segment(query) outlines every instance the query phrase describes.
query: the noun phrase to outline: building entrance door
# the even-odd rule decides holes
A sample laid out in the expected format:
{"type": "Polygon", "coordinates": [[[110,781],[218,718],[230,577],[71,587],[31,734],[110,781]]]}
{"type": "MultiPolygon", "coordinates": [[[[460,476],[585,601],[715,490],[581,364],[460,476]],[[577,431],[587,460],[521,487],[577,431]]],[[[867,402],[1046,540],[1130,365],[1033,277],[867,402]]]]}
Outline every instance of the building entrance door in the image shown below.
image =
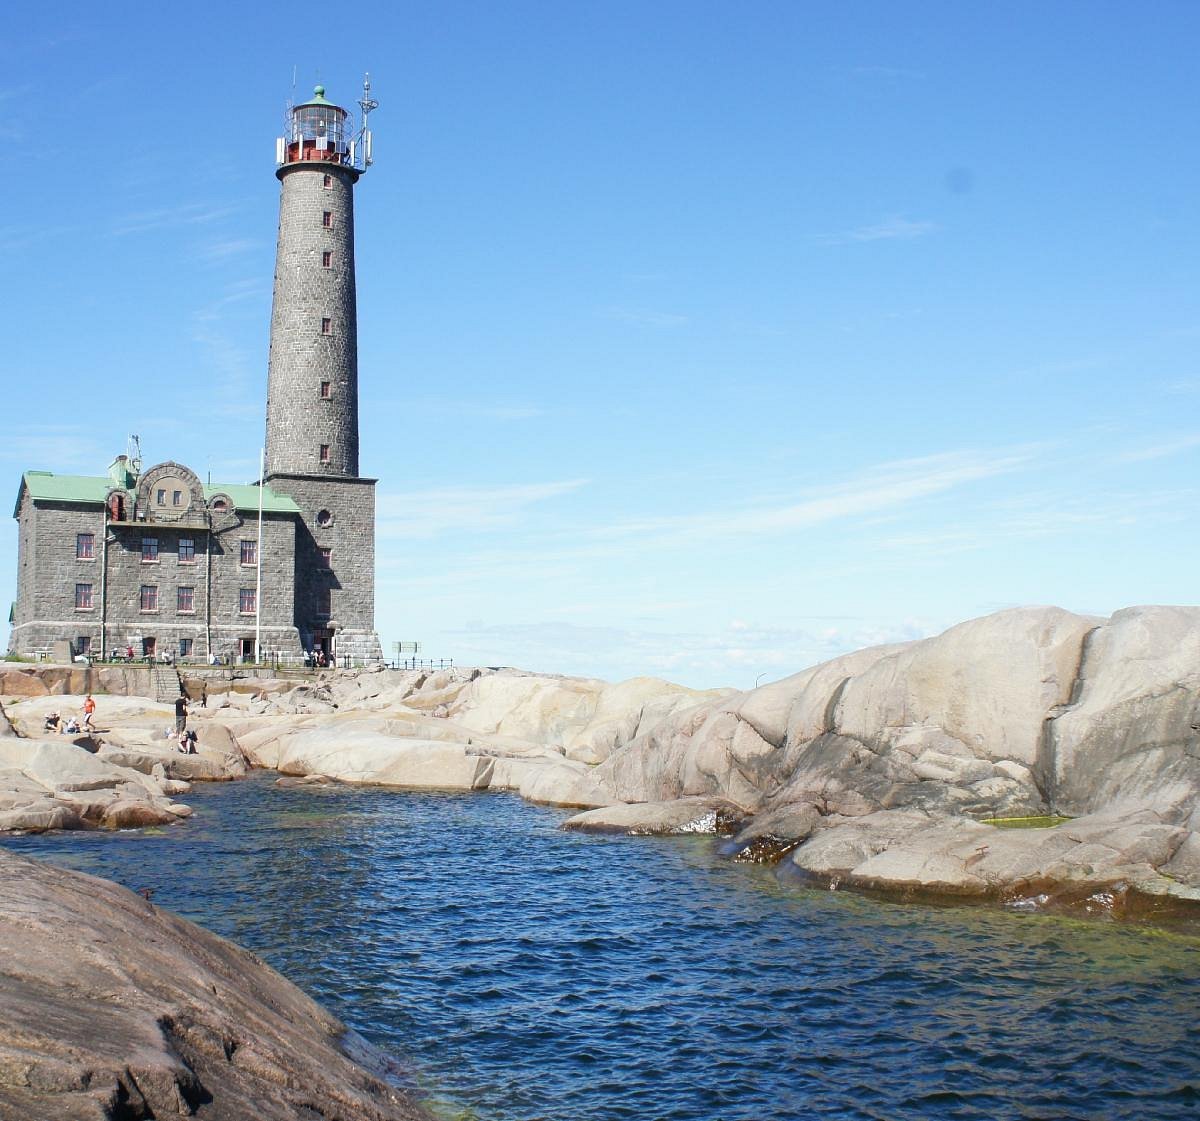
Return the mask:
{"type": "Polygon", "coordinates": [[[255,642],[253,638],[242,638],[240,641],[240,654],[242,663],[253,663],[255,656],[255,642]]]}
{"type": "Polygon", "coordinates": [[[156,639],[152,636],[142,637],[141,644],[141,652],[143,657],[151,660],[155,657],[156,649],[156,639]]]}

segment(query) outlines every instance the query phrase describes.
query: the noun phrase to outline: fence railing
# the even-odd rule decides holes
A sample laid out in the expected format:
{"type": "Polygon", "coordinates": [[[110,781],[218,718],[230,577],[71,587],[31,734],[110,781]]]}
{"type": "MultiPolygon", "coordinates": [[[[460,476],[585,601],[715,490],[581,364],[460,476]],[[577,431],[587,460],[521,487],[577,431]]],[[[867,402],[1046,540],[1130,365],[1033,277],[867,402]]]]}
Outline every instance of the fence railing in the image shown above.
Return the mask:
{"type": "Polygon", "coordinates": [[[409,670],[427,669],[434,670],[453,668],[454,664],[453,659],[428,659],[410,658],[406,659],[394,660],[388,664],[392,669],[409,670]]]}

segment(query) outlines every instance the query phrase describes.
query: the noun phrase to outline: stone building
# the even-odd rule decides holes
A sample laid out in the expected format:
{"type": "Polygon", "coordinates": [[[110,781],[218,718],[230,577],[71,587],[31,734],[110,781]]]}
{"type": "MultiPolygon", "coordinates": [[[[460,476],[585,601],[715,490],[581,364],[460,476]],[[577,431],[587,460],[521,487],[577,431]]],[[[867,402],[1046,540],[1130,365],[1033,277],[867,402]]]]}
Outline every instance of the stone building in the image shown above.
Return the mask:
{"type": "Polygon", "coordinates": [[[347,111],[327,101],[319,85],[312,99],[288,110],[288,135],[276,141],[281,197],[268,370],[265,485],[204,486],[191,468],[169,461],[143,471],[137,457],[118,456],[105,476],[75,476],[28,470],[22,478],[14,513],[19,525],[17,596],[11,611],[10,652],[29,654],[69,639],[77,653],[134,649],[135,654],[206,660],[214,655],[253,658],[257,642],[267,656],[295,657],[317,650],[356,662],[382,658],[374,625],[374,480],[359,477],[356,290],[354,264],[353,187],[370,162],[369,86],[363,90],[364,127],[354,136],[347,111]]]}

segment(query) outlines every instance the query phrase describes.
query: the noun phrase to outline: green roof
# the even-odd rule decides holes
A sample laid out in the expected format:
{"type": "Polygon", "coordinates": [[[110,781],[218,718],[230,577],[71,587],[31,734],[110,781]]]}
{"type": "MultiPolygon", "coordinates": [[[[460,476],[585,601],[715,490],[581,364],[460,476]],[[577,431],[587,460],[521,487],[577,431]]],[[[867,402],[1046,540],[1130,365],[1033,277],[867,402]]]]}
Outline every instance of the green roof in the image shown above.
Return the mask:
{"type": "Polygon", "coordinates": [[[296,106],[296,108],[300,108],[312,106],[327,106],[337,108],[341,108],[326,99],[325,94],[325,87],[319,84],[314,87],[313,99],[296,106]]]}
{"type": "MultiPolygon", "coordinates": [[[[106,476],[99,477],[55,474],[43,471],[26,471],[22,481],[34,500],[76,503],[102,506],[108,493],[113,487],[112,480],[106,476]]],[[[206,502],[218,493],[228,495],[237,510],[258,511],[260,488],[255,484],[228,484],[202,487],[206,502]]],[[[265,487],[262,495],[264,513],[300,513],[299,508],[291,498],[265,487]]]]}

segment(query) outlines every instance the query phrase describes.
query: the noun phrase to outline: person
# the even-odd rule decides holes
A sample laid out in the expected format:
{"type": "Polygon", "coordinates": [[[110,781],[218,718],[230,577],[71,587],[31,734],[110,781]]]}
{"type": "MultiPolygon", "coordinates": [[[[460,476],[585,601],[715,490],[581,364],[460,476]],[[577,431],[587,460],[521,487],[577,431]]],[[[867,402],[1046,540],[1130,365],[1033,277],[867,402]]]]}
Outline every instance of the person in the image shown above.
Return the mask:
{"type": "Polygon", "coordinates": [[[59,732],[61,729],[61,715],[57,712],[52,712],[45,717],[44,730],[59,732]]]}
{"type": "Polygon", "coordinates": [[[67,734],[77,734],[81,731],[80,726],[76,718],[73,716],[68,718],[63,730],[67,734]]]}
{"type": "Polygon", "coordinates": [[[206,708],[207,706],[207,690],[206,683],[202,683],[201,692],[201,707],[206,708]]]}
{"type": "Polygon", "coordinates": [[[186,699],[181,695],[176,698],[174,706],[175,710],[176,732],[183,733],[186,727],[187,713],[186,699]]]}
{"type": "Polygon", "coordinates": [[[133,646],[129,644],[126,649],[126,661],[132,663],[134,656],[133,646]]]}
{"type": "Polygon", "coordinates": [[[86,698],[83,706],[84,718],[84,728],[89,731],[94,731],[94,726],[93,717],[96,706],[93,697],[89,694],[86,698]]]}
{"type": "Polygon", "coordinates": [[[198,738],[195,730],[189,730],[186,732],[186,736],[188,743],[188,754],[197,754],[197,742],[198,738]]]}

